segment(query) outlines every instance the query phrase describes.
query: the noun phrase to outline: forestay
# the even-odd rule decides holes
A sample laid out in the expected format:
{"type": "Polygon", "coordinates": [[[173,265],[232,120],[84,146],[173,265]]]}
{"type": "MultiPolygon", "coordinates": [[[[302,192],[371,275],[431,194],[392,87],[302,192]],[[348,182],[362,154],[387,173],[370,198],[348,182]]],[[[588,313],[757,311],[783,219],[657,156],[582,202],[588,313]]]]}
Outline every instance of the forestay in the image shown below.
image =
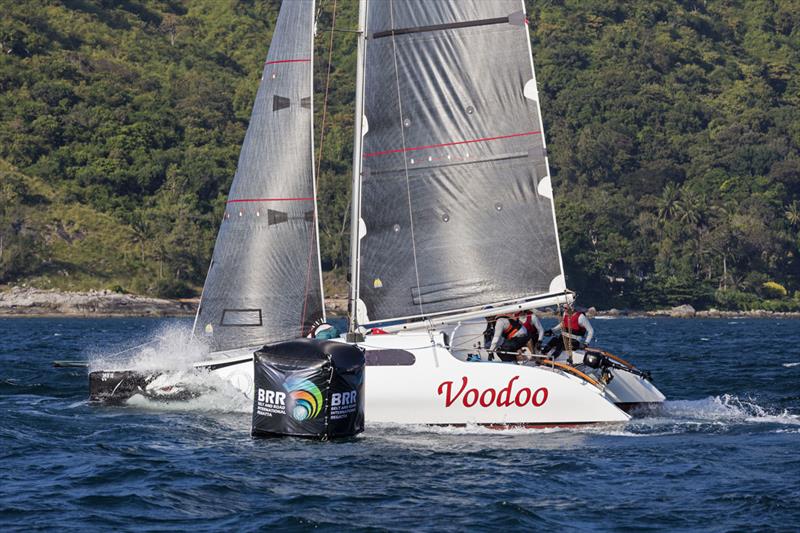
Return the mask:
{"type": "Polygon", "coordinates": [[[293,0],[283,2],[271,43],[233,182],[230,191],[195,323],[195,335],[216,350],[222,350],[289,339],[306,335],[314,322],[324,317],[318,244],[313,161],[313,44],[314,0],[293,0]]]}
{"type": "Polygon", "coordinates": [[[401,318],[415,319],[564,293],[565,289],[545,145],[524,6],[520,0],[462,0],[446,1],[408,0],[367,0],[361,204],[358,286],[358,321],[361,325],[401,318]]]}

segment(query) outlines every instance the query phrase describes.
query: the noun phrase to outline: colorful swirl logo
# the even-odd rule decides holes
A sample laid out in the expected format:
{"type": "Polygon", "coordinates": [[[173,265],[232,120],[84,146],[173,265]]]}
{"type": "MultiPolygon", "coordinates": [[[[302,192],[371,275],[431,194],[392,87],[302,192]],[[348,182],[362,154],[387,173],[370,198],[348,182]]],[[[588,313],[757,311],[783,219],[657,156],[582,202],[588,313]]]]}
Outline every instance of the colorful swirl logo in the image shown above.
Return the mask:
{"type": "Polygon", "coordinates": [[[294,405],[291,414],[295,420],[302,421],[315,418],[321,412],[323,404],[322,394],[316,385],[308,380],[295,378],[291,378],[285,382],[285,386],[294,405]]]}

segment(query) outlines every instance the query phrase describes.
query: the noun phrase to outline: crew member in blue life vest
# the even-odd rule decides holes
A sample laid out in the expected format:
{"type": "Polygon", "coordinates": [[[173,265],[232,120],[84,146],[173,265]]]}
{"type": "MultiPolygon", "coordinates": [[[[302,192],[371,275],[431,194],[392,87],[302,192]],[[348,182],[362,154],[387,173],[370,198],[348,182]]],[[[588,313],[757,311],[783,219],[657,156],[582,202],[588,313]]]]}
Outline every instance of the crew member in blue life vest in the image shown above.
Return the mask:
{"type": "Polygon", "coordinates": [[[517,361],[517,351],[526,345],[530,337],[526,328],[518,319],[508,315],[499,315],[494,317],[487,317],[488,324],[487,328],[487,332],[493,327],[493,335],[489,347],[489,352],[495,352],[502,361],[517,361]]]}
{"type": "Polygon", "coordinates": [[[582,349],[590,343],[594,335],[593,327],[584,313],[580,311],[576,311],[571,304],[566,304],[564,314],[561,322],[553,328],[544,333],[554,335],[542,351],[546,354],[550,354],[551,350],[554,358],[559,356],[569,341],[572,350],[582,349]],[[556,335],[559,331],[561,335],[556,335]]]}

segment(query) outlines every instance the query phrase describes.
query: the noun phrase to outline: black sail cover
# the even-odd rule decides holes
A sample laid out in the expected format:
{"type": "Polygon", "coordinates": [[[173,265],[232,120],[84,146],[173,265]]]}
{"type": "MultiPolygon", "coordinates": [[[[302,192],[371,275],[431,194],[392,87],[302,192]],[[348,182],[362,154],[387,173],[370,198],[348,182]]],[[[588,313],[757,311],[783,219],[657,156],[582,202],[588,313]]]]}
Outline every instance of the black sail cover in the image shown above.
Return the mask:
{"type": "Polygon", "coordinates": [[[307,335],[314,322],[323,316],[319,253],[317,239],[313,158],[312,86],[314,0],[292,0],[283,2],[275,29],[216,243],[195,326],[195,335],[216,351],[271,342],[307,335]]]}
{"type": "Polygon", "coordinates": [[[524,4],[521,0],[368,0],[365,68],[361,212],[361,231],[358,291],[362,306],[357,320],[363,324],[392,319],[427,316],[563,292],[565,287],[524,4]]]}

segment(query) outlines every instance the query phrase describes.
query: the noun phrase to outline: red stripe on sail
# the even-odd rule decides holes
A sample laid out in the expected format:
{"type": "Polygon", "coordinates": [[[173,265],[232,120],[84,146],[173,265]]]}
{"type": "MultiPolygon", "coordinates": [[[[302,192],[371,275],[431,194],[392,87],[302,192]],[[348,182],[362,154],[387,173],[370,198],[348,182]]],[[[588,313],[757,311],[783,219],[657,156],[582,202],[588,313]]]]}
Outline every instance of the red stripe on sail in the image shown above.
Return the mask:
{"type": "Polygon", "coordinates": [[[257,202],[285,201],[310,201],[314,199],[313,197],[289,197],[285,198],[249,198],[228,200],[227,203],[234,203],[257,202]]]}
{"type": "Polygon", "coordinates": [[[364,158],[397,153],[402,153],[412,151],[421,150],[444,147],[490,141],[506,139],[510,138],[540,134],[540,131],[531,131],[529,132],[517,133],[500,136],[479,138],[431,145],[413,147],[402,149],[397,149],[368,153],[363,155],[364,158]]]}

